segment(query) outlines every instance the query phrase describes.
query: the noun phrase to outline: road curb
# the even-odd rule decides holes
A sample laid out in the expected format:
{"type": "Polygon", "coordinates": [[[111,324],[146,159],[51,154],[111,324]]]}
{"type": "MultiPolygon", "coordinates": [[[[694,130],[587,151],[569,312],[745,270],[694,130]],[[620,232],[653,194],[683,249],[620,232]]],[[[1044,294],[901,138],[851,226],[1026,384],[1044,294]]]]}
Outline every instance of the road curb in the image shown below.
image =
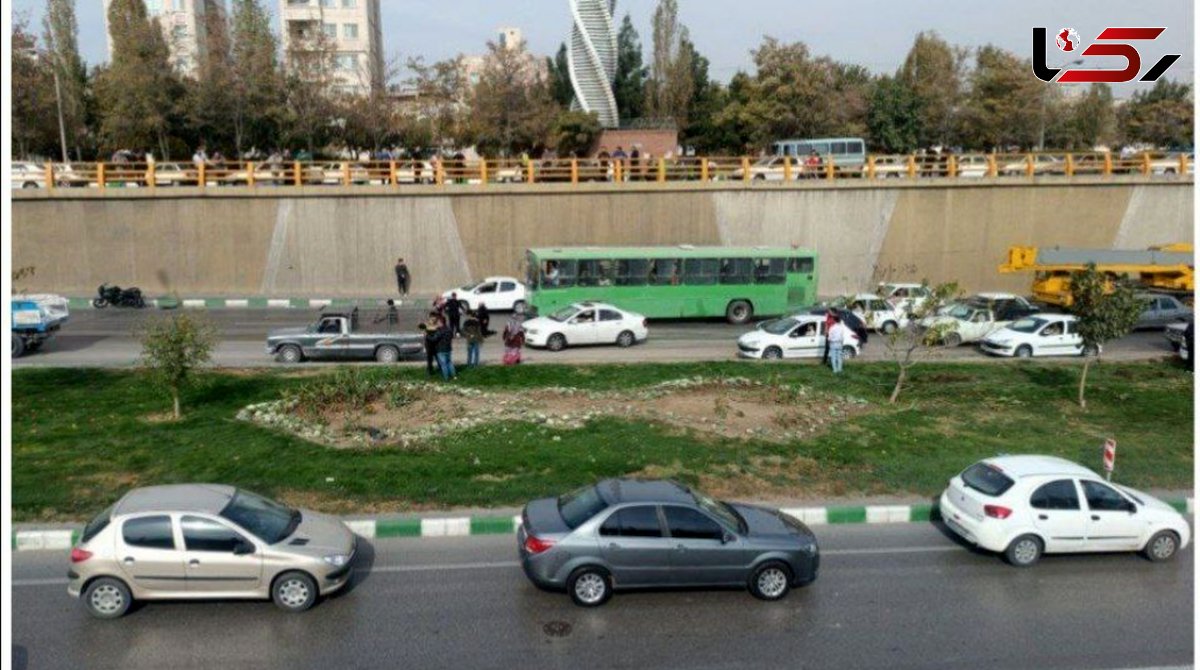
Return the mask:
{"type": "MultiPolygon", "coordinates": [[[[206,298],[202,297],[176,298],[165,297],[146,300],[146,306],[162,309],[318,309],[327,307],[344,308],[358,307],[373,308],[384,306],[389,298],[394,300],[397,307],[408,306],[429,306],[432,302],[431,298],[398,299],[385,297],[377,298],[272,298],[260,297],[206,298]]],[[[68,299],[70,310],[88,310],[95,309],[92,304],[92,298],[72,297],[68,299]]]]}
{"type": "MultiPolygon", "coordinates": [[[[447,537],[514,534],[520,524],[520,515],[473,515],[457,517],[390,518],[376,519],[346,519],[347,526],[359,536],[370,539],[447,537]]],[[[905,504],[901,505],[866,505],[781,508],[781,511],[811,526],[861,524],[876,525],[929,522],[941,519],[936,504],[905,504]]],[[[19,530],[12,533],[12,548],[16,551],[51,550],[65,550],[71,548],[79,538],[80,529],[58,529],[45,530],[19,530]]],[[[1180,513],[1192,514],[1194,510],[1194,498],[1167,500],[1180,513]]]]}

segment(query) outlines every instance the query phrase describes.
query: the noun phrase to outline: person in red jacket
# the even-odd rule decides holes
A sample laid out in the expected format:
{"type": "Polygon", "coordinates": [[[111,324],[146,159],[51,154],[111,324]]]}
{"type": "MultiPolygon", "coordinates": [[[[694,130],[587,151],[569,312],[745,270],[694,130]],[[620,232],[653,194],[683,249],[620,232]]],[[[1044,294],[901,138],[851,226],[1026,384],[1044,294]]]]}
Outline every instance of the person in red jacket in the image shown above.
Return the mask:
{"type": "Polygon", "coordinates": [[[836,312],[833,308],[829,308],[826,313],[825,318],[825,326],[824,330],[825,338],[825,343],[822,362],[825,363],[829,363],[830,358],[830,348],[828,335],[833,324],[837,322],[837,316],[836,312]]]}

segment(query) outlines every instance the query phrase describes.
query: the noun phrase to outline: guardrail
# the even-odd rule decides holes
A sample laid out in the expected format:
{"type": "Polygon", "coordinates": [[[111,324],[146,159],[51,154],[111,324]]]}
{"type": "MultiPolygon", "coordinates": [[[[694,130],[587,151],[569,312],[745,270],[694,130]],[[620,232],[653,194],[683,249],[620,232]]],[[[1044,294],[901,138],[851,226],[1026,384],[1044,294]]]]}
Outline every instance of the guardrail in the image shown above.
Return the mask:
{"type": "Polygon", "coordinates": [[[190,162],[50,163],[31,165],[22,175],[12,174],[12,188],[125,187],[160,188],[186,186],[206,188],[228,186],[259,187],[271,186],[372,185],[398,186],[420,184],[443,186],[464,185],[614,182],[770,182],[793,183],[845,179],[887,180],[1032,178],[1049,175],[1065,176],[1130,174],[1149,175],[1192,175],[1195,163],[1185,154],[1170,156],[1148,152],[1123,158],[1104,151],[1076,153],[999,153],[938,156],[902,155],[869,155],[863,163],[838,164],[831,155],[823,158],[770,157],[755,159],[747,157],[696,157],[632,159],[515,159],[270,162],[230,162],[194,164],[190,162]]]}

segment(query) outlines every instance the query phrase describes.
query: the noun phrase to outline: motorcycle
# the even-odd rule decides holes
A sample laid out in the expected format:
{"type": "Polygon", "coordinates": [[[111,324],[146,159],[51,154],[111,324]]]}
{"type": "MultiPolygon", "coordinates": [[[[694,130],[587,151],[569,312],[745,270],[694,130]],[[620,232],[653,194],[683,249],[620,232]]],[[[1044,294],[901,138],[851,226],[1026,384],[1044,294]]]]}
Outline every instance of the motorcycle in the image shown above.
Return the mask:
{"type": "Polygon", "coordinates": [[[139,288],[133,287],[123,289],[118,286],[111,286],[104,284],[98,288],[98,297],[92,301],[93,308],[102,309],[111,305],[119,307],[144,308],[146,303],[139,288]]]}

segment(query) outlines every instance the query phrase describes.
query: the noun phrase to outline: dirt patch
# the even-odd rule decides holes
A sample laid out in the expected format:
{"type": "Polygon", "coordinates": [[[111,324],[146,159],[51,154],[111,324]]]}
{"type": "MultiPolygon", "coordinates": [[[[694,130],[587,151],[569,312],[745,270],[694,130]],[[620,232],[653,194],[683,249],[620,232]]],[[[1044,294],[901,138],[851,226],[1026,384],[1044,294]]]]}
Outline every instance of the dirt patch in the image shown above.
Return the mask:
{"type": "Polygon", "coordinates": [[[172,412],[163,412],[161,413],[154,413],[141,416],[140,420],[146,423],[152,424],[171,423],[177,420],[172,412]]]}

